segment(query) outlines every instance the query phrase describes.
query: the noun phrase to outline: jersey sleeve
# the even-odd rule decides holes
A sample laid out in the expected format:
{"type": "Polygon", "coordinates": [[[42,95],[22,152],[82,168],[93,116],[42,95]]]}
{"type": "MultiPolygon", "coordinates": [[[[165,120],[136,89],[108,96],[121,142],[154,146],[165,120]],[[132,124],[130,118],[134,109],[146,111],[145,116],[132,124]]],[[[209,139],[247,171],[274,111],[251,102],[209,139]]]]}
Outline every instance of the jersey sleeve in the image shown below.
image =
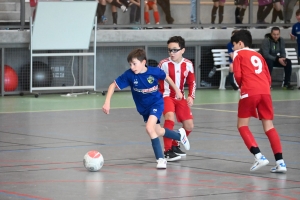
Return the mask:
{"type": "Polygon", "coordinates": [[[195,79],[193,66],[192,66],[188,73],[186,80],[186,82],[188,85],[188,89],[189,91],[188,96],[193,98],[193,99],[195,98],[196,84],[195,79]]]}
{"type": "Polygon", "coordinates": [[[129,75],[127,70],[126,72],[125,72],[116,79],[115,78],[115,82],[118,88],[119,89],[121,90],[129,86],[130,86],[129,77],[128,79],[129,75]]]}
{"type": "Polygon", "coordinates": [[[239,56],[237,51],[235,51],[233,55],[233,67],[234,77],[236,81],[236,83],[240,86],[241,86],[242,78],[241,69],[241,65],[240,56],[239,56]]]}
{"type": "Polygon", "coordinates": [[[166,73],[160,68],[156,68],[157,70],[157,76],[159,80],[165,80],[166,78],[166,73]]]}
{"type": "Polygon", "coordinates": [[[293,25],[291,33],[292,35],[297,36],[296,29],[296,25],[293,25]]]}

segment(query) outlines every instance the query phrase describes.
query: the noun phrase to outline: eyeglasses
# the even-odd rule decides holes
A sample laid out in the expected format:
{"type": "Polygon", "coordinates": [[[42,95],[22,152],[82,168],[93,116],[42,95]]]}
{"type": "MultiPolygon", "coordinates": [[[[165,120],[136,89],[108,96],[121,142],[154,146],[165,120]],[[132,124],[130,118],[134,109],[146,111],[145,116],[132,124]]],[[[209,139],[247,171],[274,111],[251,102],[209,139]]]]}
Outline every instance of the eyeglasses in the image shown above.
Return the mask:
{"type": "Polygon", "coordinates": [[[180,49],[168,49],[168,52],[171,53],[176,53],[181,50],[182,50],[182,48],[180,49]]]}

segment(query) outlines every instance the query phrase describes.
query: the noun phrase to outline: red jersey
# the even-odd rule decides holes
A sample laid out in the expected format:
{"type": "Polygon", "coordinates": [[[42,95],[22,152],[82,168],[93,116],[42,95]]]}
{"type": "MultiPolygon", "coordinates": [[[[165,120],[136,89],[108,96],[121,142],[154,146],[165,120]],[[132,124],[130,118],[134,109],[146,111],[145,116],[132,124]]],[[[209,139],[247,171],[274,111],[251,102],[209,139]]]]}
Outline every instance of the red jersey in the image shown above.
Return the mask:
{"type": "Polygon", "coordinates": [[[271,79],[267,64],[263,57],[259,53],[254,50],[248,48],[244,48],[234,52],[233,59],[233,66],[234,76],[236,81],[240,88],[240,98],[242,99],[251,96],[261,94],[270,94],[271,79]]]}
{"type": "MultiPolygon", "coordinates": [[[[184,96],[184,85],[187,84],[189,92],[188,95],[194,99],[195,98],[195,94],[196,86],[194,72],[193,64],[190,60],[183,58],[181,62],[177,63],[173,62],[170,58],[166,58],[159,63],[158,67],[160,67],[167,74],[168,74],[182,93],[184,96]]],[[[163,95],[163,97],[168,96],[174,98],[176,97],[176,93],[172,87],[165,81],[162,80],[159,82],[160,86],[160,91],[163,95]]]]}

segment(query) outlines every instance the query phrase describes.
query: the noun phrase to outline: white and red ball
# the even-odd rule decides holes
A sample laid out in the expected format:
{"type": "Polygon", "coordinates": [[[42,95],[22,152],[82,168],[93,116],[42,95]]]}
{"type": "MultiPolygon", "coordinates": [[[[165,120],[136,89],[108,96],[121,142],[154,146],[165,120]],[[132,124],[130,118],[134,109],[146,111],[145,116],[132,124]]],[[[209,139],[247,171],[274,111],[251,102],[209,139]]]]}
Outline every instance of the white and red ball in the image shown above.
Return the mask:
{"type": "Polygon", "coordinates": [[[97,151],[93,150],[88,152],[84,155],[83,161],[84,167],[88,170],[94,172],[99,171],[102,167],[104,163],[104,159],[101,153],[97,151]]]}

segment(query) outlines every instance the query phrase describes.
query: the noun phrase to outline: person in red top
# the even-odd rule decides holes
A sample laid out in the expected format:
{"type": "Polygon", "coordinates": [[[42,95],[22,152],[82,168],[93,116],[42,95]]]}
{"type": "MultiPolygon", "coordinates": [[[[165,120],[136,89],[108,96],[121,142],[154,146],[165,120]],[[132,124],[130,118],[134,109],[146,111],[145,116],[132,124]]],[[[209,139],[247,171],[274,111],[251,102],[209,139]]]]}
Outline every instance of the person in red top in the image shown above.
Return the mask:
{"type": "MultiPolygon", "coordinates": [[[[175,116],[176,114],[177,121],[182,123],[182,125],[186,132],[187,137],[190,134],[194,126],[192,113],[190,108],[193,104],[195,96],[196,82],[195,84],[194,70],[193,63],[189,60],[183,57],[185,50],[185,40],[180,36],[173,36],[167,41],[169,56],[168,58],[161,60],[158,66],[167,73],[184,95],[184,87],[186,83],[188,86],[188,96],[179,101],[176,97],[176,94],[172,87],[165,81],[160,81],[160,91],[163,95],[164,99],[164,111],[163,113],[165,121],[164,123],[164,127],[173,130],[175,122],[175,116]]],[[[164,149],[165,159],[168,161],[175,161],[181,159],[181,156],[186,156],[186,153],[181,151],[180,147],[177,141],[164,137],[164,149]]]]}
{"type": "Polygon", "coordinates": [[[279,135],[273,124],[273,119],[274,115],[270,91],[271,79],[266,62],[262,56],[254,50],[249,48],[252,44],[252,37],[250,32],[246,30],[240,30],[231,37],[231,40],[234,46],[233,65],[234,76],[236,81],[240,88],[240,98],[238,106],[238,118],[237,127],[239,132],[247,147],[254,156],[255,158],[254,164],[251,166],[250,171],[255,171],[260,168],[267,165],[269,162],[262,154],[255,139],[248,126],[249,124],[250,117],[259,118],[262,122],[263,128],[269,140],[276,162],[276,167],[271,168],[271,172],[277,173],[278,172],[283,173],[287,171],[287,169],[282,156],[282,149],[279,135]]]}

